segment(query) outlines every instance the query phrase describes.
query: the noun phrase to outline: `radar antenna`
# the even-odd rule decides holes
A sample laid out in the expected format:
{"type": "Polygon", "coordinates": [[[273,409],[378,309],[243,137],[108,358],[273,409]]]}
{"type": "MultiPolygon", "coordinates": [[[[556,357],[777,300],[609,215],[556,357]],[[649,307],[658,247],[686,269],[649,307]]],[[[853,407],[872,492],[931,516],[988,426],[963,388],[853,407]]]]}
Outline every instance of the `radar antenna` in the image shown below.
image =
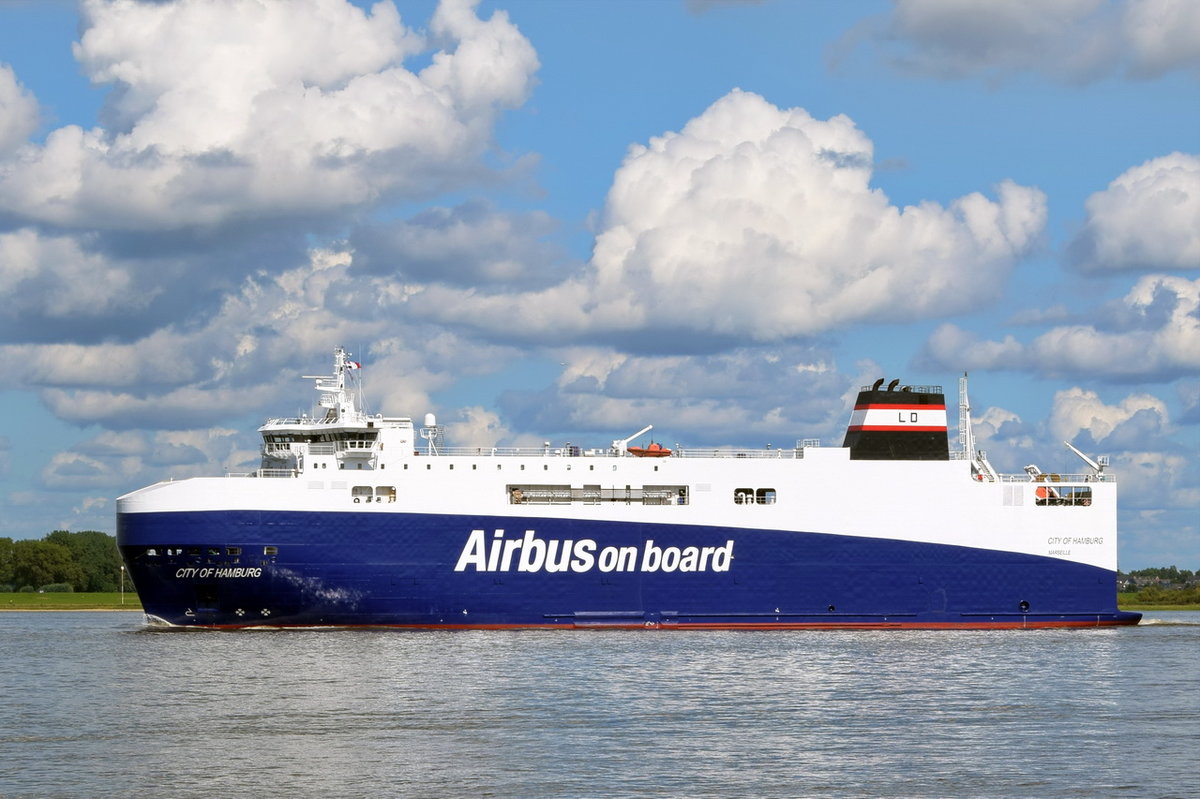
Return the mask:
{"type": "Polygon", "coordinates": [[[424,420],[424,425],[420,430],[420,436],[427,441],[426,454],[432,456],[439,455],[439,443],[444,437],[444,427],[437,423],[435,414],[431,413],[426,413],[424,420]]]}

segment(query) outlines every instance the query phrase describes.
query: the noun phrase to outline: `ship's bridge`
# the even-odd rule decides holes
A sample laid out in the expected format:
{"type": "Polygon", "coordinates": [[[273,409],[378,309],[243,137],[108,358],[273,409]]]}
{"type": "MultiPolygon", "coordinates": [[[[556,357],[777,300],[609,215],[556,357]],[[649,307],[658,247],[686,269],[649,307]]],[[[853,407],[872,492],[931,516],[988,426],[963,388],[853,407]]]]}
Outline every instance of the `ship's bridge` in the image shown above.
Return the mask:
{"type": "Polygon", "coordinates": [[[272,419],[260,428],[262,439],[262,470],[269,473],[296,474],[322,469],[376,469],[382,467],[385,453],[393,457],[403,457],[412,452],[413,426],[411,419],[404,417],[365,416],[357,413],[362,419],[351,421],[344,419],[317,420],[307,417],[272,419]]]}

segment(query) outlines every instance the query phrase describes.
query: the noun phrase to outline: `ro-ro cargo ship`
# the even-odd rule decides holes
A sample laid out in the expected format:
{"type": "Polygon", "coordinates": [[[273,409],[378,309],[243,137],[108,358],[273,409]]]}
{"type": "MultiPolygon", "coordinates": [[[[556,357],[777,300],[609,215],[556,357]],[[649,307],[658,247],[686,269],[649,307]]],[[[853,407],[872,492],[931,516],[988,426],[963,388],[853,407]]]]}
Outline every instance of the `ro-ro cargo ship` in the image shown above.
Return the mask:
{"type": "Polygon", "coordinates": [[[1141,615],[1116,609],[1117,484],[1106,463],[1079,453],[1087,470],[1079,474],[1044,474],[1033,464],[1017,475],[998,473],[973,443],[965,376],[960,386],[959,449],[950,451],[943,388],[878,381],[860,391],[841,447],[805,440],[792,449],[702,449],[629,446],[650,428],[598,450],[569,445],[524,449],[447,447],[432,415],[418,428],[410,418],[369,415],[360,409],[356,363],[338,347],[332,375],[313,377],[320,402],[314,414],[268,420],[262,427],[262,467],[252,473],[159,482],[117,500],[117,543],[152,624],[209,628],[343,626],[418,628],[551,628],[628,627],[661,629],[942,628],[1031,628],[1134,624],[1141,615]]]}

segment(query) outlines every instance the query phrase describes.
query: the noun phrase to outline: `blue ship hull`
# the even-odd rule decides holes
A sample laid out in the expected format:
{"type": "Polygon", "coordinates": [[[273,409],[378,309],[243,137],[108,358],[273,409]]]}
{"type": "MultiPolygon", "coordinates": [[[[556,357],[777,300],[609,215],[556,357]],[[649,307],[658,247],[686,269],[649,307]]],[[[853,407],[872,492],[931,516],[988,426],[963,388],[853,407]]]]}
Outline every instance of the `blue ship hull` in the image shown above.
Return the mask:
{"type": "Polygon", "coordinates": [[[703,526],[623,523],[565,519],[394,513],[242,511],[118,513],[117,540],[147,614],[167,624],[192,627],[321,626],[427,628],[576,628],[580,627],[697,628],[1011,628],[1136,624],[1141,615],[1116,609],[1114,571],[1048,557],[890,539],[703,526]]]}

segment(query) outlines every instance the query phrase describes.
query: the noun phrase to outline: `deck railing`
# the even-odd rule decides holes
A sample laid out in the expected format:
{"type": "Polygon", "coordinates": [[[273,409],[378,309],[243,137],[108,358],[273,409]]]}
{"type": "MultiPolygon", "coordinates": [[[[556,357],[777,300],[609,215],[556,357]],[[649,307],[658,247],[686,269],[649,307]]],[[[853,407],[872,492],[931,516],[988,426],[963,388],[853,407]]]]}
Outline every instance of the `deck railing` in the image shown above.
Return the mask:
{"type": "Polygon", "coordinates": [[[1064,483],[1111,482],[1116,482],[1116,474],[1105,473],[1097,475],[1093,473],[1085,474],[1042,474],[1032,478],[1027,472],[1017,474],[999,474],[1000,482],[1015,483],[1029,483],[1044,484],[1048,486],[1053,486],[1064,483]]]}
{"type": "MultiPolygon", "coordinates": [[[[582,450],[576,447],[443,447],[437,455],[429,456],[425,451],[416,451],[416,457],[524,457],[567,458],[610,457],[616,453],[610,449],[582,450]]],[[[677,448],[662,461],[674,458],[705,459],[803,459],[805,448],[765,449],[723,448],[677,448]]],[[[1110,473],[1045,473],[1033,476],[1023,472],[1012,474],[997,474],[998,481],[1004,483],[1032,483],[1050,486],[1066,484],[1117,482],[1117,475],[1110,473]]],[[[299,476],[295,470],[275,468],[238,473],[228,472],[227,477],[263,477],[274,478],[299,476]]],[[[332,445],[310,445],[310,453],[317,454],[315,447],[329,447],[332,453],[332,445]]],[[[961,453],[950,452],[950,460],[962,460],[961,453]]],[[[625,458],[637,457],[627,453],[625,458]]],[[[661,460],[654,457],[646,460],[661,460]]]]}
{"type": "MultiPolygon", "coordinates": [[[[573,447],[439,447],[437,454],[431,457],[464,456],[534,457],[612,457],[616,452],[611,449],[584,449],[573,447]]],[[[798,450],[770,448],[760,449],[732,448],[676,448],[666,458],[676,457],[693,458],[766,458],[781,459],[801,457],[798,450]]],[[[428,455],[423,449],[416,453],[422,458],[428,455]]],[[[625,457],[638,457],[628,452],[625,457]]],[[[655,460],[664,459],[650,457],[645,460],[655,460]]]]}

